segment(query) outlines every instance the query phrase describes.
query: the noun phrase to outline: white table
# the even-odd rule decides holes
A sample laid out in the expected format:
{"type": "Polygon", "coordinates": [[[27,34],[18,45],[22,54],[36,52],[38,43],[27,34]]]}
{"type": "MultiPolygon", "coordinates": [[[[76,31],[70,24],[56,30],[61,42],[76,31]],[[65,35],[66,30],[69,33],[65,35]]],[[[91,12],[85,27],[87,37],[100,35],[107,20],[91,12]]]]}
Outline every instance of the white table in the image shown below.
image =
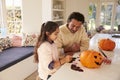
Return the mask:
{"type": "Polygon", "coordinates": [[[72,63],[67,63],[62,66],[57,72],[55,72],[49,80],[120,80],[120,38],[113,38],[112,39],[111,34],[96,34],[90,41],[90,45],[89,49],[93,49],[97,51],[99,51],[98,48],[98,41],[103,38],[109,38],[115,41],[116,42],[116,46],[114,50],[115,51],[104,51],[108,57],[112,59],[112,63],[110,65],[104,64],[101,65],[100,68],[94,69],[90,69],[85,67],[81,65],[81,63],[77,61],[78,62],[80,67],[85,71],[83,72],[81,72],[73,70],[70,68],[72,63]]]}

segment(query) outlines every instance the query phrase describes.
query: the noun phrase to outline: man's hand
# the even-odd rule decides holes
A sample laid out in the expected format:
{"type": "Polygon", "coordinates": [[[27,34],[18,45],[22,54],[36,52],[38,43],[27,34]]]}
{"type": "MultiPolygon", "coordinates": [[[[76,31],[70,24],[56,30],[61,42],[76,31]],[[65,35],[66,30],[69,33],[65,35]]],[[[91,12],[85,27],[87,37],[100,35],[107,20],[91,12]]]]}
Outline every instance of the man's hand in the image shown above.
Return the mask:
{"type": "Polygon", "coordinates": [[[72,48],[70,47],[64,47],[64,53],[72,52],[72,48]]]}
{"type": "Polygon", "coordinates": [[[72,48],[73,53],[74,52],[76,52],[80,51],[80,45],[76,43],[74,43],[71,48],[72,48]]]}
{"type": "Polygon", "coordinates": [[[65,47],[64,50],[65,53],[72,52],[76,52],[80,51],[80,45],[76,43],[75,43],[70,47],[65,47]]]}
{"type": "Polygon", "coordinates": [[[64,53],[67,55],[73,56],[75,52],[66,52],[68,53],[64,53]]]}

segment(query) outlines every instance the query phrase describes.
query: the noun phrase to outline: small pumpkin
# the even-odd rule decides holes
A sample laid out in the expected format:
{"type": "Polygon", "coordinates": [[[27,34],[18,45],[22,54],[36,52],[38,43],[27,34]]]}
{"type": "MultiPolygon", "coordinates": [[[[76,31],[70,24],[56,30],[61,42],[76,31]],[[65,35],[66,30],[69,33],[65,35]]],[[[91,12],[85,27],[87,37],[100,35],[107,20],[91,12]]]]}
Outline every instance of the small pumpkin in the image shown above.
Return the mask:
{"type": "Polygon", "coordinates": [[[108,38],[109,39],[101,39],[98,43],[99,48],[103,49],[101,50],[112,51],[115,47],[116,46],[115,42],[108,38]]]}
{"type": "Polygon", "coordinates": [[[83,51],[80,56],[80,61],[82,65],[88,68],[96,68],[100,67],[103,61],[103,57],[99,52],[92,50],[85,50],[87,51],[83,51]]]}

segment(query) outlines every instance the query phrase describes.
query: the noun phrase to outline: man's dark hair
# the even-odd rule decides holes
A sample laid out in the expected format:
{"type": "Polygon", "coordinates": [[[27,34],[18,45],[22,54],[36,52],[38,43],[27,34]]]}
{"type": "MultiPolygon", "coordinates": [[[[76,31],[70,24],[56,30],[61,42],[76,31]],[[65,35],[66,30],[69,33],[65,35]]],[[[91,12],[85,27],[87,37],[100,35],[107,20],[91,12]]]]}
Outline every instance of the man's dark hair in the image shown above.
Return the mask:
{"type": "Polygon", "coordinates": [[[85,20],[84,15],[78,12],[72,12],[69,16],[67,20],[67,23],[71,22],[72,19],[74,19],[83,23],[85,22],[85,20]]]}

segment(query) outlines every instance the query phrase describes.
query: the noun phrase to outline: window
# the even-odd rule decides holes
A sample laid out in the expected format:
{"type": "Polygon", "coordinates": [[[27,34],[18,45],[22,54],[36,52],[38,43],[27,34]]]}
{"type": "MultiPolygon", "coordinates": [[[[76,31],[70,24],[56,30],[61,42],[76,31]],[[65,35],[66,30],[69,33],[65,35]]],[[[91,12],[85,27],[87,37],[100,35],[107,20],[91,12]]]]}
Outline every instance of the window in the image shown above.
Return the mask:
{"type": "Polygon", "coordinates": [[[21,0],[6,0],[6,6],[7,20],[7,27],[8,33],[20,33],[21,32],[22,24],[21,10],[21,0]]]}
{"type": "MultiPolygon", "coordinates": [[[[116,10],[116,15],[115,20],[115,24],[117,31],[119,29],[120,32],[120,2],[118,5],[117,3],[116,10]],[[118,26],[119,26],[119,27],[118,28],[118,26]]],[[[119,1],[120,1],[120,0],[119,0],[119,1]]]]}
{"type": "Polygon", "coordinates": [[[90,2],[89,7],[89,11],[88,13],[89,17],[88,26],[88,30],[89,30],[91,31],[100,26],[102,26],[107,30],[111,30],[118,31],[118,28],[120,32],[120,0],[115,1],[117,0],[98,0],[100,1],[99,3],[92,1],[94,2],[90,2]]]}
{"type": "Polygon", "coordinates": [[[88,30],[94,30],[95,28],[96,15],[96,4],[92,3],[90,3],[89,8],[89,13],[88,13],[89,15],[89,19],[88,30]]]}
{"type": "Polygon", "coordinates": [[[113,14],[112,16],[112,14],[113,4],[108,2],[104,3],[102,3],[101,7],[100,20],[101,20],[100,23],[102,25],[104,25],[105,29],[111,29],[111,23],[113,14]]]}
{"type": "Polygon", "coordinates": [[[21,9],[22,5],[22,0],[0,0],[0,36],[4,34],[1,33],[7,34],[16,33],[14,34],[21,33],[22,25],[22,13],[21,15],[22,7],[21,9]]]}
{"type": "MultiPolygon", "coordinates": [[[[109,30],[118,31],[118,25],[120,25],[120,3],[119,2],[120,0],[116,1],[117,0],[114,1],[110,0],[112,1],[102,0],[101,1],[101,6],[100,19],[100,25],[103,25],[106,30],[109,30]]],[[[120,31],[120,28],[119,29],[120,31]]]]}

